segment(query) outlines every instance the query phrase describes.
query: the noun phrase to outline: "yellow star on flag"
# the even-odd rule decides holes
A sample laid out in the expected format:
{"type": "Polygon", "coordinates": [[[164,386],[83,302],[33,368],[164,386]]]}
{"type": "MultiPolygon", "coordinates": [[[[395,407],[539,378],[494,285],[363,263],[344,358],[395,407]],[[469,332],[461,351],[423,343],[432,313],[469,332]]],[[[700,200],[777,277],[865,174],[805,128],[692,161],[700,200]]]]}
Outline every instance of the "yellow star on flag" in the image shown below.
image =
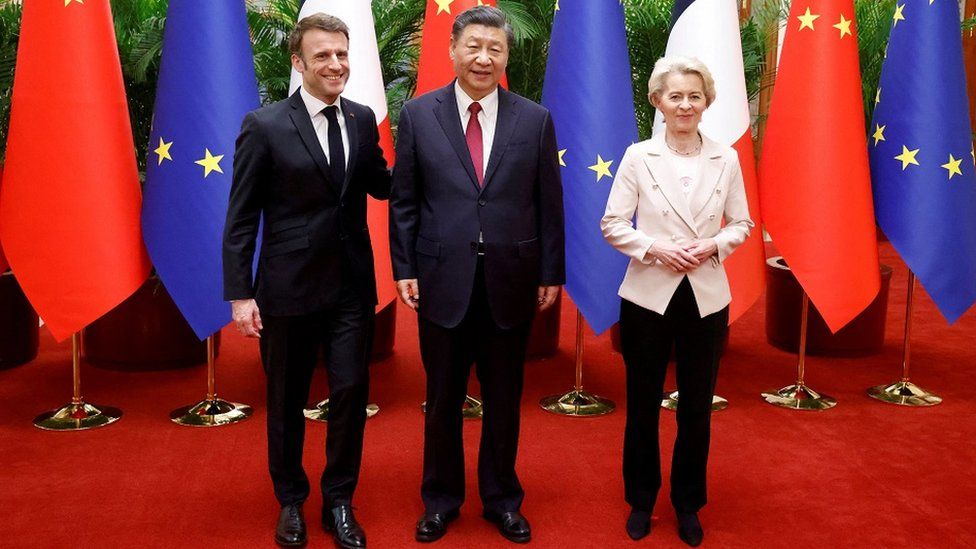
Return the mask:
{"type": "Polygon", "coordinates": [[[172,141],[166,143],[161,136],[159,139],[159,145],[153,152],[158,155],[158,165],[161,165],[164,159],[172,161],[173,159],[170,154],[170,149],[173,143],[172,141]]]}
{"type": "Polygon", "coordinates": [[[902,21],[906,19],[903,14],[904,7],[905,9],[905,4],[895,6],[897,7],[893,17],[893,22],[894,20],[893,26],[897,26],[898,21],[902,21]]]}
{"type": "Polygon", "coordinates": [[[554,11],[559,11],[560,9],[559,0],[555,0],[555,7],[554,11]]]}
{"type": "Polygon", "coordinates": [[[820,17],[820,15],[812,15],[809,6],[806,10],[805,14],[797,17],[800,20],[801,24],[798,30],[802,30],[805,28],[809,28],[810,30],[814,30],[814,20],[820,17]]]}
{"type": "Polygon", "coordinates": [[[450,7],[454,0],[434,0],[438,7],[436,15],[438,15],[444,12],[451,14],[450,7]]]}
{"type": "Polygon", "coordinates": [[[209,149],[205,149],[205,158],[195,161],[195,163],[204,167],[205,169],[204,177],[206,178],[212,171],[216,171],[222,174],[224,173],[219,164],[219,163],[225,155],[212,155],[209,149]]]}
{"type": "Polygon", "coordinates": [[[847,20],[842,13],[840,16],[840,22],[832,26],[840,31],[840,38],[842,38],[846,35],[851,35],[852,37],[851,26],[852,20],[847,20]]]}
{"type": "Polygon", "coordinates": [[[872,137],[874,138],[874,145],[876,146],[881,141],[885,141],[884,132],[886,128],[886,124],[885,126],[877,125],[876,123],[876,129],[872,137]]]}
{"type": "Polygon", "coordinates": [[[597,175],[597,182],[599,182],[604,176],[609,177],[613,177],[609,169],[610,165],[614,162],[611,160],[605,161],[598,153],[596,164],[588,167],[590,169],[594,171],[597,175]]]}
{"type": "Polygon", "coordinates": [[[558,159],[560,166],[566,167],[567,166],[564,160],[564,156],[567,150],[568,149],[563,149],[558,151],[558,159]]]}
{"type": "Polygon", "coordinates": [[[64,2],[65,8],[73,2],[76,2],[80,4],[83,4],[83,0],[65,0],[65,4],[64,2]]]}
{"type": "Polygon", "coordinates": [[[945,164],[940,166],[948,171],[948,179],[951,179],[955,174],[962,175],[960,167],[961,159],[955,159],[951,153],[949,156],[949,161],[945,164]]]}
{"type": "Polygon", "coordinates": [[[909,164],[920,165],[916,158],[916,156],[920,149],[909,150],[906,146],[903,145],[903,153],[893,158],[902,162],[903,167],[903,171],[907,168],[909,164]]]}

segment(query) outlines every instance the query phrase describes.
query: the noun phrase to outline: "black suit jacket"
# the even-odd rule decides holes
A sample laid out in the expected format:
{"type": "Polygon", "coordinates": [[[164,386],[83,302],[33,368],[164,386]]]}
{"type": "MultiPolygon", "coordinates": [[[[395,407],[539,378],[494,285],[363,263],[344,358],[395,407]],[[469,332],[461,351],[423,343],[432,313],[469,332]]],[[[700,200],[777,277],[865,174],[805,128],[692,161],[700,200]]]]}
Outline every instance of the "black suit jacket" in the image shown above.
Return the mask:
{"type": "Polygon", "coordinates": [[[476,244],[481,233],[485,244],[484,268],[489,306],[495,323],[505,329],[527,322],[534,312],[538,285],[562,285],[565,281],[563,201],[554,128],[549,112],[540,105],[500,88],[496,129],[483,187],[479,187],[463,133],[453,83],[405,103],[400,115],[394,174],[390,202],[390,245],[395,279],[419,278],[420,300],[419,315],[448,329],[459,324],[468,309],[477,263],[476,244]]]}
{"type": "Polygon", "coordinates": [[[389,197],[390,177],[381,151],[374,113],[369,107],[341,98],[341,105],[349,141],[349,150],[345,181],[331,181],[327,158],[316,136],[307,109],[297,91],[287,99],[248,113],[244,119],[236,147],[233,178],[223,244],[224,298],[228,300],[255,298],[262,313],[281,316],[307,314],[327,308],[337,300],[344,280],[355,287],[364,303],[375,305],[377,300],[373,259],[366,219],[366,193],[381,200],[389,197]],[[252,267],[257,233],[263,215],[262,244],[255,277],[252,281],[252,267]]]}

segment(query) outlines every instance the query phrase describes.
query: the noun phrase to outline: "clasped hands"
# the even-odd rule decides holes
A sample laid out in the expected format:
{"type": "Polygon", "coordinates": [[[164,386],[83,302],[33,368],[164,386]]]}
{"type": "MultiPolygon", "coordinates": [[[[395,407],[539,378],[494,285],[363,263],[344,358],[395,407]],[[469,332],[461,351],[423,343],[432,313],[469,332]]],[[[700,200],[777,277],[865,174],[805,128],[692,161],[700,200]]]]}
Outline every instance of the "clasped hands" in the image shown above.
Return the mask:
{"type": "MultiPolygon", "coordinates": [[[[419,287],[417,279],[404,279],[395,281],[399,297],[402,302],[412,309],[416,310],[419,306],[420,300],[419,287]]],[[[559,294],[561,286],[539,286],[537,294],[537,305],[539,311],[544,311],[553,305],[559,294]]]]}
{"type": "Polygon", "coordinates": [[[717,243],[711,238],[692,241],[684,245],[678,245],[665,240],[659,239],[653,243],[648,253],[657,260],[675,272],[684,273],[692,271],[717,252],[717,243]]]}

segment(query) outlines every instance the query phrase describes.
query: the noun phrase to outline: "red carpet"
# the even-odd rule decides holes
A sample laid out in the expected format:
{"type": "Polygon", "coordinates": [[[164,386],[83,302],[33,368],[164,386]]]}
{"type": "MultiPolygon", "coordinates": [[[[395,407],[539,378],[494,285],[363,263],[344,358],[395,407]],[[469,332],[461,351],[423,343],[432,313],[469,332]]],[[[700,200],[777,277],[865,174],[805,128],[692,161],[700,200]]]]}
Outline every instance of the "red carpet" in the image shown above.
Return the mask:
{"type": "MultiPolygon", "coordinates": [[[[882,261],[894,267],[885,348],[881,354],[861,359],[808,359],[808,384],[838,399],[837,408],[819,414],[788,411],[766,405],[757,394],[793,382],[796,358],[765,343],[762,302],[735,324],[717,388],[732,406],[714,417],[708,506],[701,512],[708,547],[974,547],[976,435],[973,402],[976,385],[976,312],[971,311],[956,326],[948,327],[924,292],[917,293],[912,379],[945,397],[942,405],[927,409],[909,409],[876,402],[864,395],[864,388],[899,378],[907,272],[886,244],[882,261]]],[[[121,407],[126,414],[116,426],[80,433],[47,433],[30,425],[34,415],[67,402],[71,390],[69,345],[57,345],[43,332],[41,354],[34,362],[0,374],[0,547],[270,547],[277,510],[266,470],[263,401],[264,381],[255,344],[227,330],[217,372],[220,395],[256,406],[255,418],[240,425],[214,429],[181,428],[167,421],[169,410],[204,396],[205,369],[150,373],[123,373],[84,367],[84,393],[92,402],[121,407]]],[[[636,546],[622,529],[627,512],[621,481],[622,410],[604,418],[576,419],[548,415],[536,406],[541,397],[571,388],[575,310],[566,302],[559,355],[528,364],[519,468],[527,495],[523,510],[533,525],[533,547],[607,548],[636,546]]],[[[422,510],[419,495],[421,454],[423,378],[416,342],[416,321],[402,308],[395,355],[374,366],[372,400],[381,405],[381,414],[367,423],[365,463],[355,505],[373,548],[414,547],[413,526],[422,510]]],[[[444,539],[434,548],[510,547],[481,516],[474,475],[479,423],[466,422],[468,502],[444,539]]],[[[609,338],[589,336],[586,342],[585,388],[624,404],[623,362],[610,348],[609,338]]],[[[665,489],[658,501],[652,534],[640,545],[681,548],[665,489]]],[[[305,459],[314,487],[323,465],[324,427],[310,424],[305,459]]],[[[332,546],[317,520],[322,495],[313,493],[306,507],[312,546],[332,546]]],[[[675,431],[672,414],[664,413],[661,426],[668,456],[675,431]]],[[[313,398],[325,397],[324,376],[317,374],[313,398]]]]}

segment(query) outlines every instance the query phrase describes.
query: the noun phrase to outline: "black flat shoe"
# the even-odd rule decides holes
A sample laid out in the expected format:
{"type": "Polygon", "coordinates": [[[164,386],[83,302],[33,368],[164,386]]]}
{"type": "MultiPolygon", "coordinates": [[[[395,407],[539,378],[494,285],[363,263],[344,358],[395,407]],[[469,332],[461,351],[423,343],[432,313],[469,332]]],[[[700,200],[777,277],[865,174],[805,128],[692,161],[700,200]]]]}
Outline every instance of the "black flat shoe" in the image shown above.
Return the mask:
{"type": "Polygon", "coordinates": [[[449,523],[458,518],[459,514],[459,510],[455,509],[444,513],[425,513],[419,520],[416,526],[415,535],[415,539],[419,542],[433,542],[443,537],[446,532],[449,523]]]}
{"type": "Polygon", "coordinates": [[[278,545],[282,546],[291,547],[304,546],[307,541],[307,533],[301,504],[295,504],[293,505],[285,505],[281,509],[277,523],[275,534],[275,540],[278,545]]]}
{"type": "Polygon", "coordinates": [[[677,513],[678,525],[678,532],[680,539],[690,546],[697,547],[702,543],[704,535],[701,525],[696,513],[682,513],[677,513]]]}
{"type": "Polygon", "coordinates": [[[510,541],[517,543],[528,543],[531,539],[531,529],[527,520],[519,512],[515,511],[507,512],[498,514],[485,511],[483,517],[495,524],[498,528],[501,535],[510,541]]]}
{"type": "Polygon", "coordinates": [[[337,545],[343,549],[361,549],[366,547],[366,534],[354,516],[352,507],[348,505],[339,505],[328,510],[323,509],[323,524],[326,530],[331,532],[337,545]]]}
{"type": "Polygon", "coordinates": [[[647,536],[651,530],[651,513],[647,511],[641,511],[635,509],[631,511],[626,523],[626,530],[629,537],[634,540],[639,540],[647,536]]]}

